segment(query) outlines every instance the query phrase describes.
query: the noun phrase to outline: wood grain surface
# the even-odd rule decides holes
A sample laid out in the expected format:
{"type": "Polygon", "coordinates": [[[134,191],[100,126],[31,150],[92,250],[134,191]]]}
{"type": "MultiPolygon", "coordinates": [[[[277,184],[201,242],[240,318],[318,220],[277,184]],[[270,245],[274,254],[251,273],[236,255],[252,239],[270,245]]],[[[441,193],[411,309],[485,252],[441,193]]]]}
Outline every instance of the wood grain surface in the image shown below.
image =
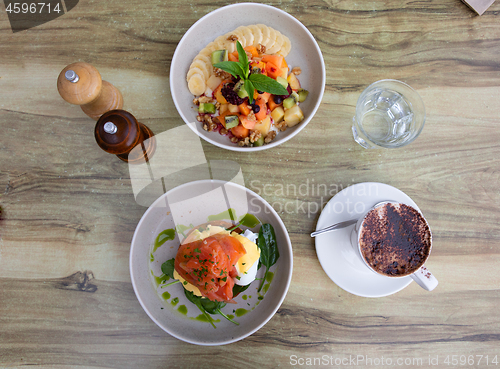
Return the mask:
{"type": "Polygon", "coordinates": [[[201,347],[182,342],[162,331],[143,311],[131,287],[129,268],[129,251],[133,232],[146,208],[135,203],[127,165],[98,148],[93,133],[95,123],[77,107],[62,100],[56,89],[57,76],[66,65],[80,60],[94,65],[105,79],[122,91],[126,109],[157,134],[184,124],[173,104],[169,91],[169,67],[176,45],[194,21],[229,2],[178,1],[81,0],[75,8],[59,18],[29,30],[12,33],[4,6],[0,5],[0,307],[0,368],[14,368],[28,365],[46,368],[108,368],[357,367],[383,368],[391,358],[394,367],[491,367],[494,356],[500,362],[500,98],[500,2],[496,2],[480,17],[459,0],[404,1],[296,0],[267,3],[292,14],[312,32],[322,51],[327,69],[327,83],[323,101],[313,121],[297,136],[279,147],[251,154],[230,152],[202,142],[207,160],[232,160],[240,163],[247,187],[259,193],[279,211],[293,243],[294,269],[291,287],[280,310],[262,329],[242,341],[222,347],[201,347]],[[441,283],[434,292],[426,292],[413,283],[398,294],[374,300],[347,293],[331,281],[320,266],[310,234],[315,228],[322,206],[336,193],[352,184],[369,181],[386,183],[405,192],[419,205],[433,229],[434,243],[432,255],[427,264],[441,283]],[[365,150],[354,142],[350,128],[357,97],[368,84],[383,78],[396,78],[413,86],[423,98],[427,112],[426,127],[413,144],[397,150],[365,150]],[[285,184],[307,187],[306,195],[281,190],[285,184]],[[460,355],[474,360],[460,366],[460,355]]]}

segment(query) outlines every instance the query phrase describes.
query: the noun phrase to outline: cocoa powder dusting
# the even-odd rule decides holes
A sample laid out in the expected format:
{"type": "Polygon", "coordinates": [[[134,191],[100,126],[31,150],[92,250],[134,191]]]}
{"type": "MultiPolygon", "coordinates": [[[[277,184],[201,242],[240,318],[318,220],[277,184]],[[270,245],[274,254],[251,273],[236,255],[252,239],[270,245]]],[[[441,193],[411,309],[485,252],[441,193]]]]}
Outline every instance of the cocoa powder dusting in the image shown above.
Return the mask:
{"type": "Polygon", "coordinates": [[[373,269],[382,274],[392,276],[403,276],[411,274],[422,266],[430,253],[431,245],[431,234],[429,226],[423,217],[416,209],[404,204],[389,204],[379,206],[368,213],[364,220],[360,234],[360,242],[361,250],[366,261],[373,269]]]}

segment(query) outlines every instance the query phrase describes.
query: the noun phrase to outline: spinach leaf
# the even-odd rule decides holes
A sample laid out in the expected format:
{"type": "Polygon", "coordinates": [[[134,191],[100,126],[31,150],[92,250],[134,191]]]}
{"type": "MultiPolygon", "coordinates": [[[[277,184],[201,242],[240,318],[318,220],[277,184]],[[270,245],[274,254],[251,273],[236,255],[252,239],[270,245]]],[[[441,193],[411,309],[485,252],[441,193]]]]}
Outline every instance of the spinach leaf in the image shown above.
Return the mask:
{"type": "Polygon", "coordinates": [[[211,317],[207,312],[203,306],[201,301],[202,299],[201,297],[194,295],[194,293],[185,289],[184,290],[185,296],[187,297],[189,301],[196,305],[199,309],[205,316],[211,325],[215,328],[217,328],[216,327],[211,317]]]}
{"type": "Polygon", "coordinates": [[[210,300],[206,298],[202,298],[201,301],[202,306],[203,306],[208,313],[213,314],[218,314],[222,316],[229,321],[237,325],[239,325],[240,324],[234,321],[223,313],[221,309],[226,306],[226,302],[214,301],[210,300]]]}
{"type": "Polygon", "coordinates": [[[212,325],[216,329],[214,322],[212,318],[209,314],[214,314],[212,315],[218,314],[222,316],[229,321],[237,325],[240,324],[234,321],[223,313],[221,309],[226,306],[226,302],[214,301],[210,300],[207,298],[201,297],[194,295],[191,291],[184,290],[186,297],[200,309],[207,319],[212,325]]]}
{"type": "Polygon", "coordinates": [[[174,279],[174,269],[175,259],[173,258],[169,260],[168,260],[161,265],[161,269],[163,273],[173,279],[174,279]]]}
{"type": "Polygon", "coordinates": [[[227,303],[217,301],[213,301],[205,298],[201,298],[201,303],[204,308],[208,313],[213,314],[218,314],[217,310],[224,307],[227,303]]]}
{"type": "MultiPolygon", "coordinates": [[[[161,265],[161,269],[163,273],[169,277],[171,279],[175,279],[174,276],[174,272],[175,268],[174,267],[175,259],[173,258],[169,260],[168,260],[161,265]]],[[[180,282],[179,280],[175,280],[175,281],[169,283],[161,286],[161,288],[163,288],[180,282]]]]}
{"type": "Polygon", "coordinates": [[[247,286],[243,286],[237,285],[235,284],[233,287],[233,296],[237,296],[240,293],[244,291],[249,288],[250,284],[246,285],[247,286]]]}
{"type": "Polygon", "coordinates": [[[257,292],[260,292],[266,280],[266,278],[270,268],[276,263],[279,257],[279,251],[277,245],[274,229],[271,224],[263,224],[259,231],[258,242],[258,246],[261,251],[260,257],[260,261],[266,268],[265,274],[259,287],[257,292]]]}

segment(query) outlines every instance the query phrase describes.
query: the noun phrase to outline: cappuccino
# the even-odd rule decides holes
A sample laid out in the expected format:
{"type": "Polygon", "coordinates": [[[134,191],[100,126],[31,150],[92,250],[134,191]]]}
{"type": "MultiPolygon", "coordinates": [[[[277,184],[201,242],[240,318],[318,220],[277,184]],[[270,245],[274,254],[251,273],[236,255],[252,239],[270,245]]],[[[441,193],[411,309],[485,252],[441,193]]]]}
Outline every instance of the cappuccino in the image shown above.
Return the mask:
{"type": "Polygon", "coordinates": [[[362,256],[370,267],[375,271],[381,274],[392,277],[399,277],[409,275],[418,270],[425,262],[430,254],[432,241],[431,232],[427,222],[419,211],[407,205],[399,203],[385,203],[369,211],[364,218],[359,233],[359,245],[362,256]]]}

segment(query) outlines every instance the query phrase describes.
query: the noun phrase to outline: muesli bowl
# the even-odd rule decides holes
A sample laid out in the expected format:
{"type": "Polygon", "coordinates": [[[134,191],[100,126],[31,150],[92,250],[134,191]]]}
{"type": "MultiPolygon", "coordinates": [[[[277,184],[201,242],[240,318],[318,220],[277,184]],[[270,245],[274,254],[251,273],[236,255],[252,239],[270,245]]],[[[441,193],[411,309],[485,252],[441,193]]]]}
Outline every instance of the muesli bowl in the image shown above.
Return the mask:
{"type": "Polygon", "coordinates": [[[325,66],[321,51],[315,39],[306,27],[291,15],[277,8],[263,4],[249,3],[239,3],[220,8],[206,15],[195,23],[183,36],[176,49],[172,60],[170,72],[170,85],[172,97],[175,105],[184,122],[201,138],[219,147],[234,151],[255,151],[267,149],[277,146],[287,141],[302,131],[311,120],[319,107],[324,91],[326,79],[325,66]],[[222,135],[217,132],[209,132],[203,129],[203,125],[197,120],[198,112],[193,102],[194,97],[189,91],[186,76],[193,60],[201,50],[218,37],[234,30],[241,26],[264,24],[279,31],[290,39],[291,45],[290,53],[285,57],[289,67],[300,67],[301,71],[299,78],[301,86],[309,91],[307,99],[299,105],[305,117],[299,124],[278,133],[272,141],[262,146],[246,147],[241,147],[231,141],[227,135],[222,135]]]}

